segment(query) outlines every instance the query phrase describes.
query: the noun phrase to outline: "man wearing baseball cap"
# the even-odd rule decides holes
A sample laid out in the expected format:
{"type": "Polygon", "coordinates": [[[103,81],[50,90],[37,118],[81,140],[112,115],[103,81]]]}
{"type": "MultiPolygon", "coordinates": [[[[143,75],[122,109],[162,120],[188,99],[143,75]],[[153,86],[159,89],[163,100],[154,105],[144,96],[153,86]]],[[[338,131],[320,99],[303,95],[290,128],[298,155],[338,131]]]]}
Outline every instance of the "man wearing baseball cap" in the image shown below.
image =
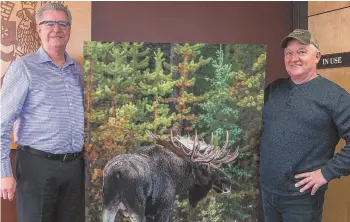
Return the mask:
{"type": "Polygon", "coordinates": [[[327,188],[327,183],[333,179],[350,174],[350,94],[338,85],[317,74],[316,67],[321,57],[318,43],[308,30],[296,29],[282,40],[281,45],[284,50],[284,62],[289,78],[276,80],[267,86],[265,94],[265,103],[263,111],[263,131],[260,149],[260,181],[262,196],[262,201],[266,222],[285,221],[299,221],[304,222],[321,221],[324,201],[324,195],[327,188]],[[335,147],[341,138],[345,139],[346,145],[334,156],[335,147]]]}

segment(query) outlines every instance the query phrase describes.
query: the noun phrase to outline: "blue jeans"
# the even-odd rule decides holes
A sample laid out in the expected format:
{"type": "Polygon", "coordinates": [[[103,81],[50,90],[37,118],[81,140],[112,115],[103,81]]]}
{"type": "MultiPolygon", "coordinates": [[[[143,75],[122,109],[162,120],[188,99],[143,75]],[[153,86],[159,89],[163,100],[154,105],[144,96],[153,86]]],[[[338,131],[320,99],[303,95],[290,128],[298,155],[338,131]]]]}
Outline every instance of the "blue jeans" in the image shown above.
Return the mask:
{"type": "Polygon", "coordinates": [[[321,222],[323,209],[324,197],[325,191],[317,191],[315,195],[312,196],[310,193],[304,195],[298,196],[283,196],[271,193],[261,188],[262,197],[262,201],[265,219],[265,222],[321,222]]]}

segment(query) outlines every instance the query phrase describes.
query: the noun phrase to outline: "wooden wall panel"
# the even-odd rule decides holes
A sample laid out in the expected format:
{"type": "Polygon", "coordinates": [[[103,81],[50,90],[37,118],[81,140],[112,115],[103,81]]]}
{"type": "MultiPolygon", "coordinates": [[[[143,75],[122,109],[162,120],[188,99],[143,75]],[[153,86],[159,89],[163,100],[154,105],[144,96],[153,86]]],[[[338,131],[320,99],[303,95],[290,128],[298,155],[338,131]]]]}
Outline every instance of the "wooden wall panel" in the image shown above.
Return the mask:
{"type": "Polygon", "coordinates": [[[346,8],[341,10],[315,16],[309,18],[309,29],[316,37],[320,46],[321,54],[327,54],[343,52],[350,52],[350,8],[346,8]]]}
{"type": "Polygon", "coordinates": [[[309,1],[308,4],[308,14],[309,16],[314,15],[320,13],[322,13],[337,9],[346,7],[350,6],[350,2],[348,1],[309,1]]]}
{"type": "Polygon", "coordinates": [[[342,67],[344,68],[323,69],[319,69],[318,72],[319,74],[328,79],[330,79],[345,89],[349,92],[350,92],[350,67],[342,67]]]}
{"type": "MultiPolygon", "coordinates": [[[[350,185],[350,176],[346,177],[343,177],[339,179],[335,179],[330,182],[328,191],[326,192],[325,199],[324,207],[323,218],[322,222],[350,222],[350,207],[349,209],[350,203],[350,193],[349,189],[350,185]]],[[[344,140],[341,140],[336,148],[336,152],[339,152],[342,147],[344,146],[345,142],[344,140]]]]}
{"type": "MultiPolygon", "coordinates": [[[[329,184],[329,188],[326,194],[324,208],[323,218],[323,222],[350,222],[350,217],[347,216],[350,215],[350,208],[347,206],[350,206],[350,189],[349,191],[350,183],[350,177],[348,176],[333,180],[329,184]]],[[[324,77],[336,83],[342,87],[350,93],[350,67],[343,67],[345,68],[325,69],[318,70],[318,73],[324,77]]],[[[339,152],[346,142],[342,139],[336,147],[336,152],[339,152]]]]}
{"type": "Polygon", "coordinates": [[[347,198],[349,198],[349,194],[342,191],[347,190],[349,189],[350,179],[349,177],[344,177],[344,178],[333,180],[329,185],[329,190],[326,192],[325,199],[323,218],[322,222],[349,222],[350,220],[350,216],[349,218],[350,213],[349,208],[350,204],[347,198]]]}
{"type": "MultiPolygon", "coordinates": [[[[16,208],[16,204],[15,200],[11,201],[7,200],[5,200],[1,198],[0,205],[0,222],[17,222],[16,208]]],[[[14,172],[15,166],[14,168],[15,162],[16,150],[11,150],[10,153],[12,168],[14,172]]]]}
{"type": "MultiPolygon", "coordinates": [[[[350,2],[309,2],[308,8],[309,10],[308,14],[313,15],[319,13],[324,13],[309,17],[308,22],[309,30],[314,34],[318,41],[320,46],[320,50],[322,54],[330,54],[350,51],[350,6],[350,2]]],[[[343,177],[339,179],[332,180],[329,184],[329,188],[326,194],[323,217],[323,222],[350,222],[350,177],[343,177]]],[[[350,67],[343,67],[345,68],[321,69],[317,72],[324,77],[336,83],[345,89],[350,93],[350,67]]],[[[337,153],[344,146],[345,141],[341,140],[335,149],[337,153]]]]}
{"type": "Polygon", "coordinates": [[[82,64],[83,60],[83,41],[91,41],[91,1],[82,1],[76,2],[72,1],[66,3],[70,9],[73,17],[70,42],[69,40],[67,47],[67,51],[71,57],[77,60],[82,64]]]}

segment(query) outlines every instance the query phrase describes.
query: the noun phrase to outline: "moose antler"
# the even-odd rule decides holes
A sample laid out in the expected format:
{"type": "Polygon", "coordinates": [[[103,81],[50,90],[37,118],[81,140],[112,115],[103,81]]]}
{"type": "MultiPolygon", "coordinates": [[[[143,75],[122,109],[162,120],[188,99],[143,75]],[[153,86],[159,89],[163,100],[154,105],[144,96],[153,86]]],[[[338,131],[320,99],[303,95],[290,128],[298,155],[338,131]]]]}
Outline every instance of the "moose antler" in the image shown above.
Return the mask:
{"type": "Polygon", "coordinates": [[[174,153],[180,157],[184,156],[183,155],[183,154],[180,149],[177,149],[177,147],[175,147],[170,143],[167,141],[162,139],[158,136],[149,131],[147,133],[150,138],[154,140],[156,144],[161,145],[161,146],[169,149],[174,153]]]}
{"type": "Polygon", "coordinates": [[[209,145],[202,141],[199,141],[198,136],[196,131],[194,141],[188,137],[182,137],[178,135],[174,137],[171,130],[171,143],[167,141],[162,139],[150,132],[148,133],[151,138],[158,144],[166,148],[167,148],[180,157],[186,159],[191,162],[204,163],[211,163],[215,165],[223,163],[227,163],[237,158],[239,151],[238,147],[232,154],[226,150],[228,145],[229,137],[228,131],[226,134],[226,141],[224,145],[221,149],[217,148],[215,150],[213,134],[212,133],[211,144],[209,145]]]}

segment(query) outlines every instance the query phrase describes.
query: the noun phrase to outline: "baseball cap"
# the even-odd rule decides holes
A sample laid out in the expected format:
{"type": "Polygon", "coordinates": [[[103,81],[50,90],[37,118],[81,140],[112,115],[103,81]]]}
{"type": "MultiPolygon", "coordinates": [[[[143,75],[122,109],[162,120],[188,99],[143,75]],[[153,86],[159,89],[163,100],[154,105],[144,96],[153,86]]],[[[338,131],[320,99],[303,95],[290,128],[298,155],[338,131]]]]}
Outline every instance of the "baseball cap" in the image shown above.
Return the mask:
{"type": "Polygon", "coordinates": [[[281,45],[282,48],[286,48],[287,44],[291,39],[295,39],[307,45],[310,44],[314,45],[318,50],[319,48],[319,46],[317,41],[308,30],[300,29],[295,29],[293,32],[288,35],[282,40],[281,45]]]}

